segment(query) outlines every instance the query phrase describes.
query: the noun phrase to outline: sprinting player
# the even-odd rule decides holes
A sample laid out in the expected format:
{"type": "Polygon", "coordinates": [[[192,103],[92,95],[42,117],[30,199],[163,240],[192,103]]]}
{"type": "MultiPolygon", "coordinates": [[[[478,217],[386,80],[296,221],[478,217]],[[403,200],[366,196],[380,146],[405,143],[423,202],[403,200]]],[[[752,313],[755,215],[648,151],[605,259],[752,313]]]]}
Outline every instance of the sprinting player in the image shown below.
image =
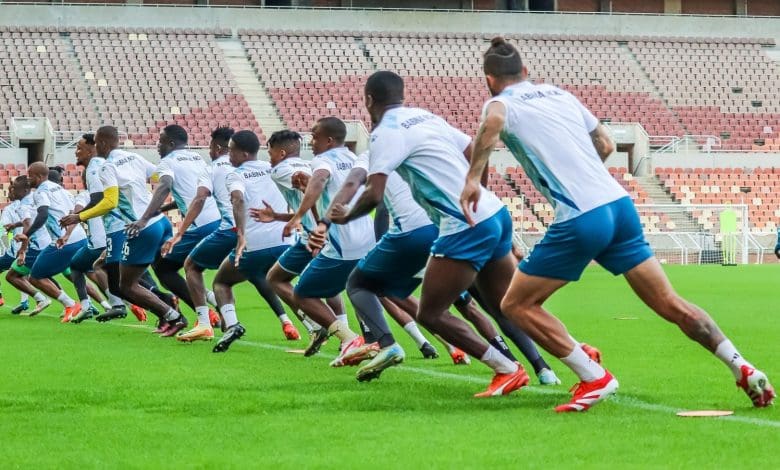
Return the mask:
{"type": "MultiPolygon", "coordinates": [[[[310,162],[303,160],[300,156],[301,135],[296,132],[288,130],[282,130],[273,133],[268,141],[268,152],[272,168],[272,178],[287,202],[288,208],[292,213],[285,211],[278,213],[267,207],[255,208],[250,209],[250,215],[258,221],[263,222],[279,221],[288,222],[300,208],[305,188],[302,183],[310,178],[311,174],[310,162]]],[[[327,336],[327,331],[305,316],[295,301],[292,282],[306,267],[312,261],[312,253],[306,249],[309,233],[316,225],[315,207],[304,214],[300,220],[302,230],[296,243],[285,252],[268,272],[267,279],[274,291],[301,319],[310,337],[309,351],[314,354],[327,336]]],[[[339,318],[346,321],[341,297],[337,295],[325,300],[339,318]]]]}
{"type": "MultiPolygon", "coordinates": [[[[122,297],[141,307],[154,313],[159,319],[158,328],[154,331],[164,337],[173,336],[187,326],[187,320],[174,306],[165,302],[139,283],[147,268],[156,258],[164,241],[172,235],[172,228],[169,220],[163,214],[155,216],[140,224],[135,223],[148,207],[151,196],[146,186],[147,181],[155,170],[155,166],[139,155],[124,151],[119,149],[119,138],[117,129],[111,126],[104,126],[98,129],[95,138],[98,154],[108,155],[100,171],[100,183],[103,187],[104,197],[93,209],[92,213],[82,212],[79,217],[85,220],[92,216],[103,215],[115,210],[121,221],[127,223],[127,237],[122,248],[109,245],[106,264],[114,249],[120,250],[121,256],[119,267],[119,287],[122,297]]],[[[96,318],[98,320],[112,312],[108,312],[96,318]]],[[[120,318],[119,314],[105,319],[120,318]]]]}
{"type": "MultiPolygon", "coordinates": [[[[25,259],[20,261],[18,257],[22,246],[20,242],[16,251],[17,256],[6,276],[6,280],[19,291],[34,298],[37,306],[30,312],[29,316],[35,316],[51,305],[52,301],[34,288],[29,281],[30,266],[34,263],[38,255],[52,241],[47,230],[38,230],[30,236],[25,259]],[[26,266],[24,260],[30,262],[26,266]]],[[[30,226],[35,215],[35,208],[28,177],[25,175],[16,177],[10,189],[15,199],[20,202],[16,209],[16,221],[6,226],[6,230],[13,231],[17,236],[30,226]]]]}
{"type": "MultiPolygon", "coordinates": [[[[2,225],[6,233],[13,236],[21,232],[24,228],[17,224],[21,221],[17,213],[20,202],[15,193],[12,182],[9,186],[7,196],[9,203],[2,211],[0,215],[0,225],[2,225]]],[[[2,257],[0,257],[0,273],[10,270],[16,258],[16,254],[21,244],[11,239],[2,257]]],[[[20,303],[12,309],[11,313],[17,315],[29,309],[28,293],[20,291],[20,303]]],[[[4,301],[0,293],[0,306],[4,305],[4,301]]],[[[8,242],[8,237],[4,233],[4,241],[8,242]]]]}
{"type": "MultiPolygon", "coordinates": [[[[329,335],[336,335],[341,342],[341,352],[332,364],[340,362],[344,355],[363,344],[363,338],[352,331],[345,320],[337,318],[333,310],[321,299],[337,296],[345,289],[347,278],[358,262],[375,244],[372,223],[368,217],[347,224],[333,227],[328,231],[328,244],[308,265],[301,274],[299,280],[294,289],[294,301],[305,314],[328,331],[329,335]]],[[[315,156],[311,162],[312,175],[308,180],[302,201],[299,208],[285,226],[284,236],[291,235],[311,209],[316,205],[319,214],[323,214],[355,164],[355,155],[344,146],[346,135],[346,126],[340,119],[333,117],[319,119],[312,130],[311,146],[315,156]]],[[[308,356],[316,353],[324,338],[319,342],[313,341],[303,354],[308,356]]]]}
{"type": "MultiPolygon", "coordinates": [[[[209,150],[212,163],[200,176],[196,194],[188,209],[177,234],[165,243],[162,252],[164,256],[182,240],[182,236],[200,213],[207,198],[213,197],[221,216],[219,228],[198,243],[189,253],[184,263],[187,285],[198,316],[198,324],[191,330],[176,337],[181,341],[208,340],[213,338],[213,330],[209,322],[209,310],[206,299],[215,295],[211,292],[207,292],[204,284],[203,273],[205,269],[217,269],[236,246],[236,233],[231,202],[231,196],[227,189],[226,176],[236,170],[230,163],[229,143],[234,132],[233,128],[223,127],[213,130],[209,150]]],[[[261,279],[253,279],[252,282],[280,320],[285,337],[290,340],[300,339],[298,332],[285,313],[280,301],[263,276],[261,279]]]]}
{"type": "MultiPolygon", "coordinates": [[[[23,243],[16,258],[21,262],[26,261],[30,267],[30,283],[47,295],[58,300],[66,308],[61,322],[66,323],[81,311],[82,306],[78,304],[49,279],[67,269],[74,255],[87,244],[85,231],[78,225],[74,225],[63,231],[57,222],[64,216],[72,212],[74,207],[70,195],[59,185],[49,181],[49,169],[43,162],[34,162],[28,168],[28,179],[31,187],[35,189],[33,196],[36,214],[30,226],[24,229],[23,233],[16,235],[15,240],[23,243]],[[56,240],[56,244],[50,244],[41,250],[34,261],[25,258],[30,236],[41,229],[47,230],[52,240],[56,240]]],[[[85,282],[76,284],[79,296],[89,302],[85,282]]]]}
{"type": "MultiPolygon", "coordinates": [[[[153,178],[158,184],[145,211],[138,220],[128,225],[127,230],[128,237],[134,237],[154,218],[162,211],[168,210],[163,204],[170,193],[172,194],[175,206],[185,217],[190,204],[196,196],[199,176],[209,167],[200,155],[187,149],[188,137],[186,130],[176,124],[167,126],[161,131],[157,147],[161,160],[153,174],[153,178]]],[[[204,200],[201,210],[188,226],[178,242],[166,255],[154,260],[153,268],[161,284],[194,310],[195,306],[192,300],[186,283],[179,273],[189,252],[203,239],[217,230],[220,224],[220,215],[214,199],[209,197],[204,200]]],[[[215,311],[206,311],[210,319],[205,325],[218,325],[219,318],[215,311]]]]}
{"type": "Polygon", "coordinates": [[[776,395],[766,376],[743,358],[705,311],[681,298],[674,290],[644,238],[638,215],[626,191],[612,178],[602,163],[615,150],[606,128],[571,94],[551,85],[537,85],[526,80],[528,73],[516,48],[497,36],[484,55],[483,68],[492,97],[484,106],[483,119],[475,143],[471,166],[461,198],[463,215],[473,224],[474,211],[480,210],[486,202],[484,194],[480,194],[479,178],[486,166],[492,150],[500,138],[520,163],[537,188],[555,208],[555,220],[529,257],[521,262],[501,306],[507,315],[545,349],[571,368],[580,379],[571,401],[554,408],[559,412],[584,411],[613,394],[618,388],[618,381],[599,364],[590,358],[569,334],[561,322],[541,306],[548,298],[567,283],[578,280],[586,267],[593,259],[615,275],[623,274],[639,298],[662,317],[675,324],[689,337],[698,342],[726,364],[756,407],[769,406],[776,395]]]}
{"type": "Polygon", "coordinates": [[[214,288],[220,310],[222,314],[227,328],[225,334],[215,346],[213,352],[226,352],[231,344],[245,334],[245,328],[238,322],[232,288],[236,284],[248,280],[254,284],[264,280],[269,269],[289,247],[293,239],[282,235],[285,226],[283,222],[275,222],[265,223],[253,221],[248,215],[249,207],[256,207],[267,204],[275,210],[282,211],[287,206],[280,192],[272,182],[270,164],[256,159],[261,144],[256,135],[247,129],[235,133],[230,140],[230,162],[237,169],[226,176],[226,184],[230,195],[236,234],[235,250],[222,262],[214,281],[214,288]]]}
{"type": "Polygon", "coordinates": [[[530,379],[523,368],[503,355],[500,351],[485,341],[462,320],[450,315],[447,309],[474,282],[487,302],[493,316],[501,315],[499,306],[514,269],[511,253],[512,235],[511,217],[495,195],[481,187],[484,201],[475,217],[479,225],[471,228],[459,210],[459,197],[468,166],[471,139],[428,111],[403,106],[404,94],[403,80],[395,72],[379,71],[370,76],[365,85],[365,102],[374,126],[371,136],[369,174],[365,191],[345,216],[350,221],[366,214],[381,201],[390,175],[395,171],[409,184],[414,198],[439,228],[439,234],[432,246],[424,276],[417,320],[450,343],[489,366],[495,374],[487,390],[475,396],[483,397],[507,394],[526,385],[530,379]]]}

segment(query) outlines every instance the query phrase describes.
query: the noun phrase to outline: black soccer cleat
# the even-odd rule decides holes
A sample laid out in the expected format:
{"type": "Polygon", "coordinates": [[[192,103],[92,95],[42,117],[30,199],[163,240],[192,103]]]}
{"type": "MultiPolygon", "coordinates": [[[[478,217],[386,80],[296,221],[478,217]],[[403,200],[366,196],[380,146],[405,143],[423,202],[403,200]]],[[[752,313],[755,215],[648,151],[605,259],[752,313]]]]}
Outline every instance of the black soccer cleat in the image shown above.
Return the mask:
{"type": "Polygon", "coordinates": [[[226,352],[229,348],[232,343],[237,340],[244,336],[246,330],[240,323],[236,323],[236,324],[228,328],[219,341],[213,348],[213,352],[217,353],[220,352],[226,352]]]}
{"type": "Polygon", "coordinates": [[[78,324],[86,320],[94,317],[99,316],[99,311],[93,306],[91,304],[89,309],[82,310],[81,312],[71,319],[70,323],[78,324]]]}
{"type": "Polygon", "coordinates": [[[11,310],[11,314],[16,315],[18,315],[25,311],[29,310],[29,301],[25,300],[11,310]]]}
{"type": "Polygon", "coordinates": [[[420,349],[424,359],[435,359],[439,357],[439,355],[435,347],[426,341],[420,349]]]}
{"type": "Polygon", "coordinates": [[[318,353],[322,345],[327,341],[328,337],[328,333],[325,328],[321,328],[316,330],[311,334],[310,343],[304,351],[304,356],[309,357],[318,353]]]}
{"type": "Polygon", "coordinates": [[[127,312],[126,308],[123,304],[122,306],[114,306],[110,309],[102,314],[101,314],[94,318],[98,322],[105,322],[117,319],[122,319],[127,316],[127,312]]]}

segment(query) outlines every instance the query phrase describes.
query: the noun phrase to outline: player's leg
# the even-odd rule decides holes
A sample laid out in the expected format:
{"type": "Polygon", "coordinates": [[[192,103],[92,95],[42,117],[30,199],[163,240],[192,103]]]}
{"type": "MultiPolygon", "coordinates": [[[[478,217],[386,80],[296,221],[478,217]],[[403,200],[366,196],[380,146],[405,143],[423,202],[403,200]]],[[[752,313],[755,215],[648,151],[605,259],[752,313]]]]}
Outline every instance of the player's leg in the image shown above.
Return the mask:
{"type": "Polygon", "coordinates": [[[393,320],[404,329],[404,330],[413,340],[425,359],[434,359],[438,357],[438,353],[436,349],[420,330],[413,316],[416,314],[416,305],[412,311],[406,311],[395,302],[395,298],[380,297],[379,299],[384,309],[393,320]]]}
{"type": "Polygon", "coordinates": [[[31,284],[50,297],[55,298],[66,308],[62,317],[62,323],[69,322],[71,318],[81,312],[81,305],[76,303],[68,294],[53,282],[51,278],[67,269],[73,257],[82,246],[86,246],[86,240],[59,248],[50,245],[40,252],[35,260],[31,265],[30,278],[31,284]]]}
{"type": "MultiPolygon", "coordinates": [[[[52,304],[51,300],[37,290],[30,284],[27,276],[29,273],[29,268],[25,266],[19,266],[15,260],[6,275],[6,280],[21,293],[29,297],[33,297],[36,303],[36,308],[30,314],[31,316],[36,315],[52,304]]],[[[30,307],[28,306],[17,311],[18,306],[11,313],[18,314],[30,307]]],[[[20,307],[24,306],[20,304],[20,307]]]]}
{"type": "Polygon", "coordinates": [[[152,268],[156,276],[164,288],[170,291],[194,311],[195,311],[195,306],[189,292],[187,284],[184,278],[179,274],[179,270],[183,267],[183,261],[175,260],[165,257],[160,257],[152,264],[152,268]]]}
{"type": "MultiPolygon", "coordinates": [[[[304,313],[300,309],[296,302],[292,282],[306,267],[312,260],[311,254],[302,243],[298,242],[288,248],[271,268],[267,274],[266,279],[274,292],[295,314],[305,327],[310,337],[317,336],[322,337],[327,332],[310,319],[306,318],[304,313]]],[[[343,307],[339,310],[337,305],[329,303],[333,311],[343,311],[343,307]]]]}
{"type": "Polygon", "coordinates": [[[758,370],[741,355],[732,343],[721,331],[713,319],[702,309],[696,305],[683,299],[673,288],[657,259],[652,257],[625,273],[625,278],[641,300],[663,318],[676,325],[691,339],[699,343],[722,361],[731,370],[739,385],[748,395],[757,407],[767,406],[772,403],[775,393],[764,373],[758,370]]]}
{"type": "Polygon", "coordinates": [[[263,273],[262,276],[258,275],[247,276],[247,280],[253,285],[258,293],[265,301],[279,321],[284,335],[287,340],[296,340],[300,339],[300,334],[288,316],[281,301],[279,296],[275,293],[270,284],[266,279],[267,273],[263,273]]]}
{"type": "Polygon", "coordinates": [[[224,260],[220,266],[215,276],[213,286],[214,293],[217,301],[217,305],[221,312],[226,330],[219,342],[213,347],[213,352],[226,352],[232,343],[242,337],[245,333],[245,329],[239,322],[237,318],[235,303],[235,299],[232,288],[233,286],[246,280],[244,276],[235,265],[235,258],[229,257],[224,260]]]}
{"type": "MultiPolygon", "coordinates": [[[[466,353],[449,343],[440,335],[435,332],[431,331],[433,335],[445,348],[455,364],[469,365],[470,361],[469,357],[466,353]]],[[[395,297],[391,298],[394,304],[411,316],[416,319],[419,309],[419,300],[413,296],[402,299],[396,298],[395,297]]]]}

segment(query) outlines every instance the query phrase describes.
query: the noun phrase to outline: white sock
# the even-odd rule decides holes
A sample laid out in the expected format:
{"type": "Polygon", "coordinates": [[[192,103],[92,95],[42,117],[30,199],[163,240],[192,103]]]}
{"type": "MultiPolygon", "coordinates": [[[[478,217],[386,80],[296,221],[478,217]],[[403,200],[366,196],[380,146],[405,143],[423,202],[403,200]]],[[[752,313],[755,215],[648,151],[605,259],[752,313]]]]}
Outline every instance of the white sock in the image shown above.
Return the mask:
{"type": "Polygon", "coordinates": [[[318,330],[322,327],[306,316],[306,315],[303,311],[299,309],[296,314],[306,328],[308,333],[310,334],[316,330],[318,330]]]}
{"type": "Polygon", "coordinates": [[[211,324],[209,316],[209,306],[197,306],[195,308],[197,315],[199,325],[204,326],[210,326],[211,324]]]}
{"type": "Polygon", "coordinates": [[[415,342],[418,348],[422,347],[427,341],[427,340],[423,335],[414,321],[412,321],[403,326],[403,328],[415,342]]]}
{"type": "Polygon", "coordinates": [[[291,322],[287,314],[283,314],[278,317],[279,320],[282,324],[287,323],[291,323],[291,322]]]}
{"type": "Polygon", "coordinates": [[[220,311],[223,317],[225,323],[226,329],[238,323],[235,306],[234,304],[225,304],[220,307],[220,311]]]}
{"type": "Polygon", "coordinates": [[[82,310],[87,310],[91,307],[91,303],[90,299],[85,299],[80,301],[82,310]]]}
{"type": "Polygon", "coordinates": [[[33,297],[36,303],[38,303],[43,302],[47,300],[46,296],[45,296],[40,292],[36,292],[33,297]]]}
{"type": "Polygon", "coordinates": [[[58,301],[63,304],[66,308],[71,307],[75,305],[75,301],[71,298],[63,291],[61,291],[61,293],[57,298],[58,301]]]}
{"type": "Polygon", "coordinates": [[[347,314],[344,313],[336,315],[336,319],[341,322],[342,322],[348,326],[348,318],[347,314]]]}
{"type": "Polygon", "coordinates": [[[180,314],[174,310],[173,309],[169,309],[164,316],[165,320],[169,321],[173,321],[179,318],[180,314]]]}
{"type": "Polygon", "coordinates": [[[328,331],[329,335],[335,335],[341,342],[345,344],[353,340],[358,335],[351,331],[346,323],[339,319],[337,319],[328,327],[328,331]]]}
{"type": "Polygon", "coordinates": [[[494,347],[489,345],[487,350],[480,360],[497,373],[504,374],[508,374],[516,372],[519,366],[510,360],[494,347]]]}
{"type": "Polygon", "coordinates": [[[123,300],[119,297],[112,294],[112,293],[108,292],[107,294],[108,300],[111,306],[123,306],[124,304],[123,300]]]}
{"type": "Polygon", "coordinates": [[[27,301],[29,297],[29,295],[23,292],[20,295],[20,302],[22,303],[27,301]]]}
{"type": "Polygon", "coordinates": [[[567,366],[579,377],[582,382],[590,382],[604,377],[605,373],[605,369],[601,367],[598,363],[592,360],[582,349],[575,340],[575,346],[572,352],[568,356],[559,359],[567,366]]]}
{"type": "Polygon", "coordinates": [[[101,308],[102,306],[105,310],[109,310],[111,308],[111,304],[105,300],[104,300],[100,302],[101,308]]]}
{"type": "Polygon", "coordinates": [[[715,355],[730,368],[736,379],[739,380],[742,376],[740,368],[744,365],[752,368],[753,366],[743,358],[733,345],[731,341],[726,339],[718,345],[715,352],[715,355]]]}
{"type": "Polygon", "coordinates": [[[217,301],[215,295],[213,291],[208,291],[206,295],[206,299],[207,303],[211,305],[212,307],[216,307],[217,305],[217,301]]]}

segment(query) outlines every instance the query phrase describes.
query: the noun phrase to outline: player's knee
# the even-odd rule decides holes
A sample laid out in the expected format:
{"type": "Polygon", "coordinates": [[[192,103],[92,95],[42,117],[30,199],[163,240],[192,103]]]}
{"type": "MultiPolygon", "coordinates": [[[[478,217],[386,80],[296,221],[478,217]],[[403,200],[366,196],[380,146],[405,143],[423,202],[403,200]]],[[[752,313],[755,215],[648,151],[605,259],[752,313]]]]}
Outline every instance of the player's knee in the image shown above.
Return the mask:
{"type": "Polygon", "coordinates": [[[200,274],[204,270],[188,256],[185,260],[183,267],[186,274],[200,274]]]}

